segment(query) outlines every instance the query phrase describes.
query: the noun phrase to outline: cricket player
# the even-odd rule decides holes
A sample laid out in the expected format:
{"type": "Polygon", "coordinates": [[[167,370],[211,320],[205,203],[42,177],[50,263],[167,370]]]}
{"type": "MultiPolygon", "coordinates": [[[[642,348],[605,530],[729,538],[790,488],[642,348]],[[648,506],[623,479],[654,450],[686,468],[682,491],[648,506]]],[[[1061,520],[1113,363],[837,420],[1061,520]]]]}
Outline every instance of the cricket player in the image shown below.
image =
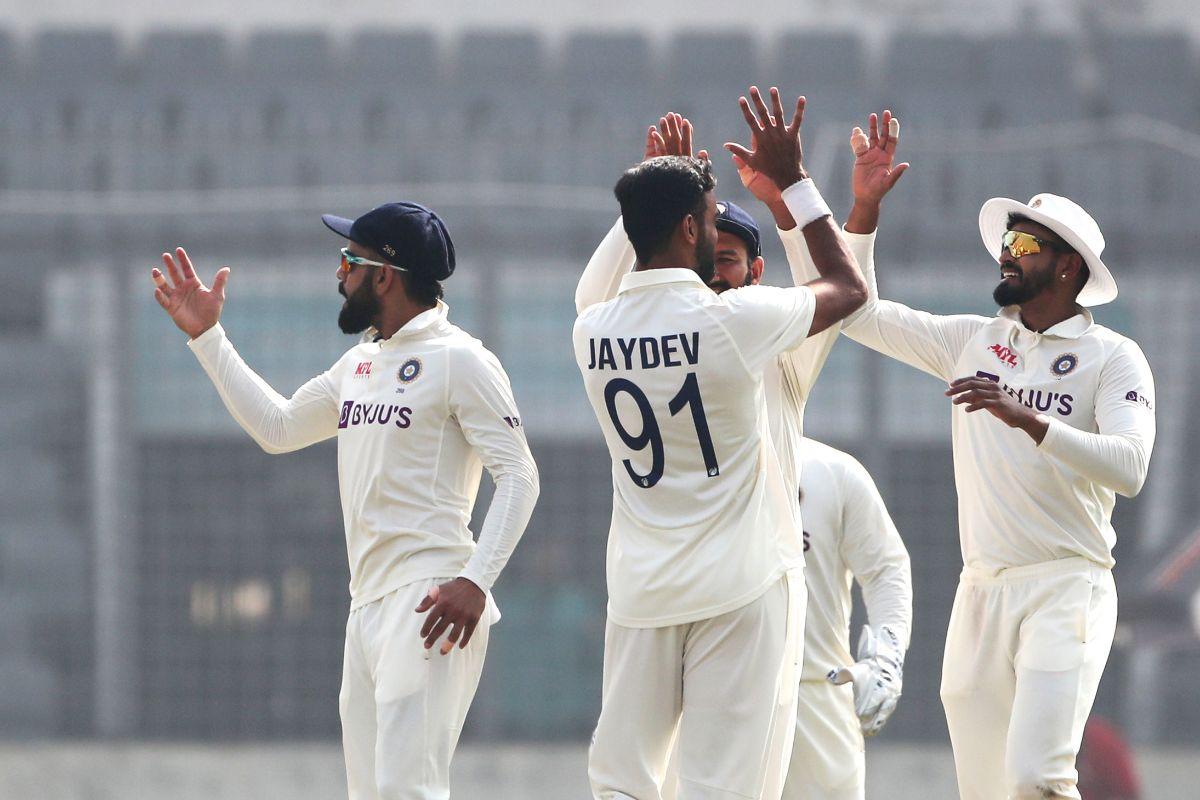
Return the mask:
{"type": "MultiPolygon", "coordinates": [[[[886,723],[900,697],[902,664],[911,626],[912,589],[908,554],[868,473],[850,456],[803,437],[803,408],[838,333],[836,323],[780,356],[764,373],[764,392],[773,440],[793,496],[800,498],[804,527],[805,577],[808,599],[795,737],[783,798],[861,798],[865,790],[864,731],[873,736],[886,723]],[[858,662],[853,664],[849,652],[850,580],[861,583],[872,625],[863,629],[858,662]]],[[[719,294],[733,287],[758,284],[765,268],[759,230],[753,218],[733,203],[718,202],[716,268],[710,287],[719,294]]],[[[635,266],[635,256],[620,219],[592,256],[576,290],[578,310],[614,297],[621,279],[635,266]]],[[[796,286],[818,277],[808,249],[776,186],[735,157],[742,183],[771,210],[796,286]]],[[[893,154],[877,144],[856,157],[852,185],[855,195],[876,203],[894,185],[908,165],[893,166],[893,154]]],[[[647,132],[645,158],[691,152],[693,131],[688,119],[669,113],[647,132]]],[[[675,797],[670,769],[663,796],[675,797]]],[[[893,119],[894,137],[899,135],[899,121],[893,119]]]]}
{"type": "MultiPolygon", "coordinates": [[[[871,300],[841,328],[850,338],[946,381],[952,404],[953,449],[964,565],[947,634],[941,687],[962,798],[1078,798],[1075,758],[1115,631],[1116,595],[1112,576],[1114,533],[1110,518],[1116,495],[1136,496],[1145,479],[1155,434],[1154,391],[1150,367],[1136,342],[1096,323],[1089,309],[1115,299],[1118,287],[1101,257],[1105,241],[1094,219],[1073,201],[1051,194],[1037,194],[1027,203],[997,197],[983,204],[978,223],[986,251],[999,263],[1001,280],[992,295],[1000,310],[997,316],[934,315],[876,297],[872,248],[880,205],[856,202],[845,228],[871,290],[871,300]]],[[[855,147],[892,146],[886,124],[856,138],[855,147]]]]}
{"type": "Polygon", "coordinates": [[[326,214],[323,223],[348,241],[337,268],[338,290],[346,299],[337,321],[344,333],[366,335],[327,371],[301,386],[291,398],[281,397],[242,361],[219,323],[230,269],[219,269],[210,290],[200,282],[184,249],[162,255],[167,274],[154,269],[155,298],[182,331],[232,416],[267,453],[284,453],[337,436],[339,481],[349,558],[351,595],[340,706],[350,800],[448,799],[450,762],[481,673],[490,625],[500,618],[489,591],[525,529],[538,493],[538,477],[508,380],[498,360],[480,342],[448,321],[441,284],[455,269],[455,253],[449,234],[438,215],[414,202],[385,203],[354,221],[326,214]],[[484,466],[497,488],[476,544],[467,526],[484,466]]]}
{"type": "Polygon", "coordinates": [[[798,661],[802,644],[805,597],[800,571],[803,561],[798,515],[773,448],[764,405],[763,372],[781,354],[850,313],[862,300],[859,277],[824,204],[801,166],[800,127],[805,102],[801,98],[789,123],[775,88],[770,110],[756,88],[740,104],[753,135],[754,151],[732,145],[747,162],[795,199],[792,212],[805,237],[822,278],[797,288],[747,287],[717,295],[706,285],[713,277],[717,244],[715,183],[708,160],[676,156],[655,157],[624,173],[615,190],[638,265],[622,278],[616,298],[583,310],[573,333],[577,363],[612,457],[614,495],[607,564],[609,596],[602,708],[589,756],[589,774],[595,798],[660,799],[669,751],[678,737],[680,799],[778,797],[791,745],[798,661]]]}

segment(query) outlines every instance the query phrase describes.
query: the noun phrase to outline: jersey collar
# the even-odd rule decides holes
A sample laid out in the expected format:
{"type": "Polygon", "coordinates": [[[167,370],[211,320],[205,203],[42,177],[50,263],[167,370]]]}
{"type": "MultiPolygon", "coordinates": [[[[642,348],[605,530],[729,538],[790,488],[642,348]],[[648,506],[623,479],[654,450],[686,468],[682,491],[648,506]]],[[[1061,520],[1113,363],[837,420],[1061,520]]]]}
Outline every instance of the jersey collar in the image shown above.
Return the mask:
{"type": "MultiPolygon", "coordinates": [[[[444,301],[438,300],[436,306],[417,315],[410,320],[388,339],[377,341],[381,347],[385,347],[392,343],[414,338],[438,326],[447,319],[449,307],[444,301]]],[[[362,342],[374,342],[378,336],[378,332],[372,327],[363,333],[362,342]]]]}
{"type": "MultiPolygon", "coordinates": [[[[1094,319],[1090,311],[1085,308],[1080,307],[1080,313],[1061,322],[1038,334],[1057,338],[1074,339],[1082,337],[1091,329],[1094,323],[1094,319]]],[[[1019,314],[1019,306],[1006,306],[998,312],[999,316],[1014,322],[1023,329],[1026,330],[1019,314]]]]}
{"type": "Polygon", "coordinates": [[[686,268],[657,268],[646,270],[629,272],[622,277],[618,293],[624,293],[631,290],[645,287],[681,283],[689,283],[701,286],[707,286],[694,270],[686,268]]]}

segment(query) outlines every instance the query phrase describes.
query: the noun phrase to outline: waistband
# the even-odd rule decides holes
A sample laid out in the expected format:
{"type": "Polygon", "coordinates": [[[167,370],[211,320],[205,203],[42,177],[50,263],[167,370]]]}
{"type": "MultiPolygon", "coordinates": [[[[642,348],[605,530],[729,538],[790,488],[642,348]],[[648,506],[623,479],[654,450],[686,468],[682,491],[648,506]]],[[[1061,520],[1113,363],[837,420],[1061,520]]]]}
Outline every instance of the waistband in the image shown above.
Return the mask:
{"type": "Polygon", "coordinates": [[[1095,571],[1110,572],[1108,568],[1082,556],[1078,556],[1021,566],[993,569],[987,569],[965,566],[960,575],[960,582],[979,584],[1000,584],[1055,575],[1074,573],[1087,573],[1095,571]]]}

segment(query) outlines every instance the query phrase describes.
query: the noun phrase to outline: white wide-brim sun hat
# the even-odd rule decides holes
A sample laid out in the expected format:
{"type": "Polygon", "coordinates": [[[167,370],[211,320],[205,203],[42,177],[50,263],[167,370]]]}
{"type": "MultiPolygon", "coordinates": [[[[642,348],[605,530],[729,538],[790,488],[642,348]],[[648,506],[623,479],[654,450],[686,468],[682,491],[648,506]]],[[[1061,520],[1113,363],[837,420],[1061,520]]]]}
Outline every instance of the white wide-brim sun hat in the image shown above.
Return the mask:
{"type": "Polygon", "coordinates": [[[1110,302],[1117,297],[1118,291],[1114,278],[1100,258],[1105,242],[1097,223],[1084,209],[1069,199],[1054,194],[1042,193],[1031,198],[1028,204],[1006,198],[992,198],[983,204],[979,217],[980,232],[985,247],[995,260],[999,261],[1004,235],[1007,230],[1009,215],[1015,213],[1051,229],[1080,254],[1089,268],[1089,278],[1077,298],[1079,305],[1095,306],[1110,302]]]}

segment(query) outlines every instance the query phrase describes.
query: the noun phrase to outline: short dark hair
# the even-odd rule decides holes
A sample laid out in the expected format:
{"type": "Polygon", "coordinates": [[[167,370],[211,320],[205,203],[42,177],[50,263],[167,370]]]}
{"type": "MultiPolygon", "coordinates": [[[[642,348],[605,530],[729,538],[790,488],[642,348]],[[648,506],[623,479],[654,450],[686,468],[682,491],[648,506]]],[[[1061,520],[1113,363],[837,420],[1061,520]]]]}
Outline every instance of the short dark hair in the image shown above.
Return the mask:
{"type": "Polygon", "coordinates": [[[614,193],[620,205],[624,227],[640,263],[646,263],[664,249],[676,227],[688,214],[702,214],[706,194],[715,189],[716,181],[709,160],[680,156],[661,156],[649,159],[626,171],[614,186],[614,193]]]}
{"type": "MultiPolygon", "coordinates": [[[[406,293],[412,301],[420,305],[432,307],[445,296],[441,282],[425,274],[403,270],[398,272],[401,277],[406,293]]],[[[391,263],[382,253],[369,247],[365,247],[372,259],[386,263],[391,263]]]]}

